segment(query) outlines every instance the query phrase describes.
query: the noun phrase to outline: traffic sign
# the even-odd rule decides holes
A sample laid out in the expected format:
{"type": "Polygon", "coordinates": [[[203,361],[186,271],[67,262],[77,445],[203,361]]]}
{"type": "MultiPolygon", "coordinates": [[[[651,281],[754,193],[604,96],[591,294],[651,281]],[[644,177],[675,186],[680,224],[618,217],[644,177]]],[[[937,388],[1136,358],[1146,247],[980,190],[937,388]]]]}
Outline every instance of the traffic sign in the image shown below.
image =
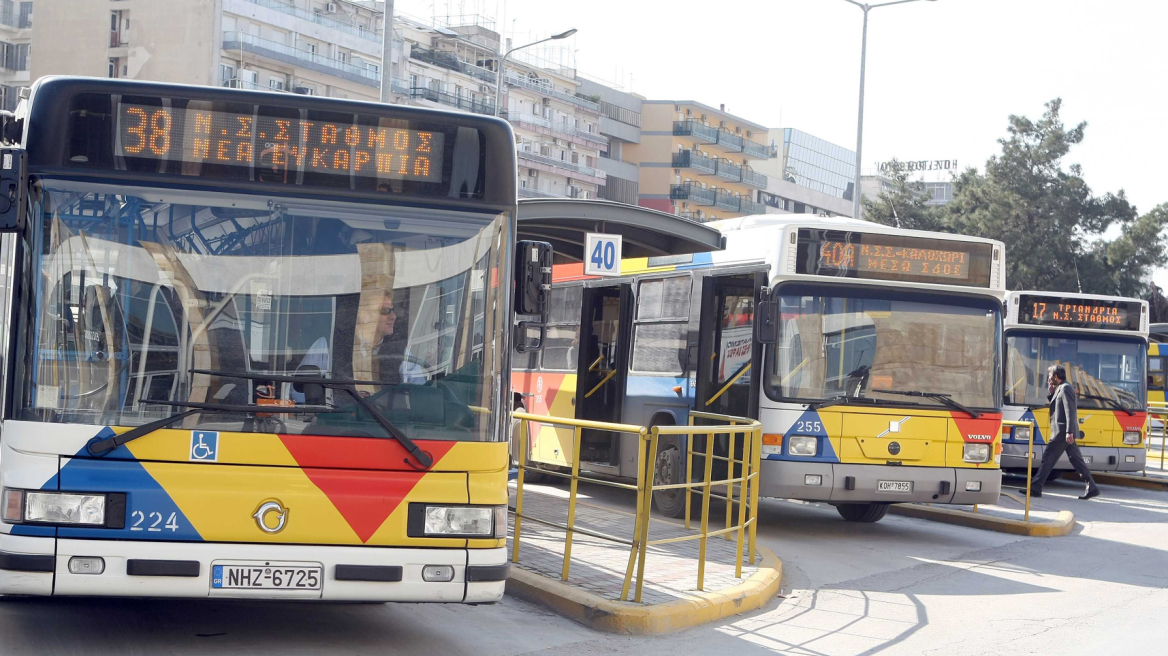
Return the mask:
{"type": "Polygon", "coordinates": [[[621,259],[622,237],[618,235],[595,233],[587,233],[585,245],[585,275],[616,277],[621,275],[621,259]]]}

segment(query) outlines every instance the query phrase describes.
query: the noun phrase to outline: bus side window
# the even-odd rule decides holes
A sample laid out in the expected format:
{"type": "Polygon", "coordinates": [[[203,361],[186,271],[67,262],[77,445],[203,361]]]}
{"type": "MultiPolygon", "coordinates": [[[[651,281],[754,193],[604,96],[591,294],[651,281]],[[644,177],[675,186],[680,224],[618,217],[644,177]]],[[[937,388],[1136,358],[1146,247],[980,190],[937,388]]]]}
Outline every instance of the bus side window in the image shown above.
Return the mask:
{"type": "Polygon", "coordinates": [[[1160,357],[1148,357],[1148,389],[1158,391],[1165,389],[1165,378],[1163,364],[1163,359],[1160,357]]]}
{"type": "Polygon", "coordinates": [[[583,300],[583,285],[578,285],[554,287],[550,293],[548,323],[542,354],[542,370],[576,370],[579,354],[580,316],[583,300]]]}
{"type": "Polygon", "coordinates": [[[692,281],[689,274],[662,279],[644,280],[640,282],[637,295],[631,371],[681,376],[684,370],[690,312],[692,281]]]}

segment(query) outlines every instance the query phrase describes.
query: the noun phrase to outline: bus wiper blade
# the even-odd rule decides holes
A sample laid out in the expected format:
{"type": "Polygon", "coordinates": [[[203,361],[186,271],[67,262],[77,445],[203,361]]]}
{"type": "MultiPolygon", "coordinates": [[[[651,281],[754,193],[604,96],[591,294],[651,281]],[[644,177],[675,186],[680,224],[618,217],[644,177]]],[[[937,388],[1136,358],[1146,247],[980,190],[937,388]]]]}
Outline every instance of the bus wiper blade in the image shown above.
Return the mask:
{"type": "Polygon", "coordinates": [[[141,400],[142,403],[200,410],[213,410],[225,412],[249,413],[284,414],[309,414],[340,413],[347,412],[347,410],[328,406],[289,406],[242,404],[229,404],[151,400],[141,400]]]}
{"type": "Polygon", "coordinates": [[[201,412],[201,409],[190,409],[183,412],[145,424],[136,427],[126,432],[108,438],[92,440],[86,445],[86,449],[91,456],[102,456],[114,450],[127,442],[137,439],[158,430],[174,424],[188,417],[201,412]]]}
{"type": "Polygon", "coordinates": [[[843,395],[839,395],[816,402],[807,405],[810,410],[818,410],[823,408],[841,404],[848,404],[862,402],[872,404],[875,400],[864,397],[858,397],[843,395]]]}
{"type": "Polygon", "coordinates": [[[968,414],[970,417],[975,419],[981,417],[980,413],[961,404],[951,398],[951,394],[945,393],[926,392],[913,390],[897,390],[875,389],[871,391],[906,396],[926,398],[935,400],[947,406],[968,414]]]}
{"type": "Polygon", "coordinates": [[[1125,412],[1130,416],[1136,414],[1133,410],[1121,404],[1117,401],[1108,397],[1090,394],[1082,394],[1078,396],[1084,398],[1095,399],[1104,401],[1116,408],[1125,412]]]}
{"type": "MultiPolygon", "coordinates": [[[[379,382],[317,377],[243,372],[191,369],[190,373],[197,374],[212,375],[220,377],[276,382],[285,382],[305,384],[317,384],[327,388],[344,391],[384,429],[389,436],[401,444],[421,465],[421,470],[429,469],[433,464],[432,456],[424,451],[399,428],[390,421],[357,392],[355,385],[370,385],[385,386],[389,384],[379,382]]],[[[264,412],[268,412],[267,408],[277,406],[264,406],[264,412]]]]}

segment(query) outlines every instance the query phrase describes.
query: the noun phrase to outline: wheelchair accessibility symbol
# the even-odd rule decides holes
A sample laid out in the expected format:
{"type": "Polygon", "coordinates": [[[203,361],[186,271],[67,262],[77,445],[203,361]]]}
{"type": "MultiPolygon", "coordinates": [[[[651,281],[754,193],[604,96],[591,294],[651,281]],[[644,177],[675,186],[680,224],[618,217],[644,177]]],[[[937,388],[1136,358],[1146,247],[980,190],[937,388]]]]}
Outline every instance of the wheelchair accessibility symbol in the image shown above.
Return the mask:
{"type": "Polygon", "coordinates": [[[217,462],[218,456],[218,441],[219,433],[214,431],[191,431],[190,461],[198,461],[217,462]]]}

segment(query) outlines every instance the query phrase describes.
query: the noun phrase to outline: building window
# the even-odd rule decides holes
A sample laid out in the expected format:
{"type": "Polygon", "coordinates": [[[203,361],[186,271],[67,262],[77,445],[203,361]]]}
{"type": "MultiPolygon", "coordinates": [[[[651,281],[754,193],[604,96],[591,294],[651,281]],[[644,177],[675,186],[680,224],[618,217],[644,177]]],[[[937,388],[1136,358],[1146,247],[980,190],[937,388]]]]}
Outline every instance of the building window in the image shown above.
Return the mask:
{"type": "Polygon", "coordinates": [[[343,51],[338,50],[337,57],[338,60],[343,63],[347,61],[347,53],[343,51]]]}
{"type": "Polygon", "coordinates": [[[109,78],[117,78],[119,71],[118,58],[109,58],[108,63],[107,74],[109,78]]]}
{"type": "Polygon", "coordinates": [[[230,65],[221,63],[219,69],[220,82],[221,86],[228,86],[233,78],[234,80],[234,67],[230,65]]]}
{"type": "Polygon", "coordinates": [[[32,2],[20,2],[18,28],[22,29],[31,27],[32,23],[32,2]]]}
{"type": "Polygon", "coordinates": [[[283,91],[285,88],[285,81],[281,79],[271,78],[269,81],[269,85],[271,89],[279,91],[283,91]]]}

